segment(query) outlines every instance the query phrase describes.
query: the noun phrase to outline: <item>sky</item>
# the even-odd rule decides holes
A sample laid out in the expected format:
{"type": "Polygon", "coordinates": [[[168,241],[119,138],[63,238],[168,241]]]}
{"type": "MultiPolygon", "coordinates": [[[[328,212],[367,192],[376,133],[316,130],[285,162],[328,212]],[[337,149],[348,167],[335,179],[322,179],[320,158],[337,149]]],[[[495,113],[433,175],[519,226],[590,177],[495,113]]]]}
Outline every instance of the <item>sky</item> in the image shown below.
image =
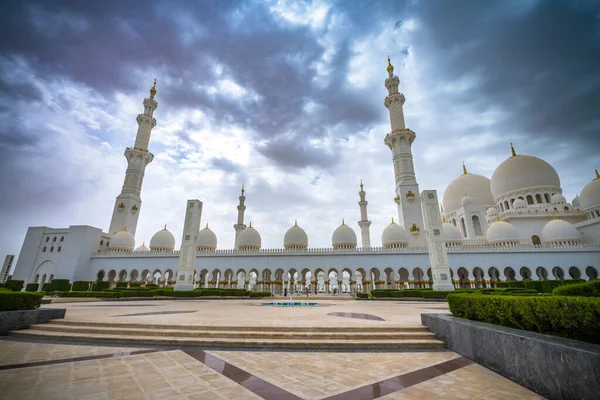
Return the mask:
{"type": "Polygon", "coordinates": [[[148,241],[165,223],[180,244],[187,198],[204,202],[202,220],[218,235],[218,248],[232,248],[241,185],[246,187],[246,218],[262,235],[263,248],[283,247],[283,233],[297,221],[307,232],[310,248],[331,246],[331,234],[344,218],[360,239],[358,196],[360,178],[366,186],[372,245],[381,245],[381,232],[397,214],[391,153],[382,141],[390,129],[388,111],[383,105],[388,54],[401,81],[399,90],[407,96],[404,111],[407,126],[418,134],[412,148],[419,189],[437,189],[440,200],[447,185],[462,173],[462,160],[470,171],[490,177],[497,166],[510,155],[510,141],[518,153],[541,157],[556,168],[568,202],[594,177],[594,168],[600,168],[600,2],[579,0],[417,1],[183,1],[39,1],[4,2],[0,22],[0,256],[19,253],[28,226],[92,225],[106,230],[127,169],[123,151],[134,143],[137,129],[136,116],[143,111],[143,100],[156,77],[158,109],[149,147],[156,158],[146,169],[136,244],[148,241]]]}

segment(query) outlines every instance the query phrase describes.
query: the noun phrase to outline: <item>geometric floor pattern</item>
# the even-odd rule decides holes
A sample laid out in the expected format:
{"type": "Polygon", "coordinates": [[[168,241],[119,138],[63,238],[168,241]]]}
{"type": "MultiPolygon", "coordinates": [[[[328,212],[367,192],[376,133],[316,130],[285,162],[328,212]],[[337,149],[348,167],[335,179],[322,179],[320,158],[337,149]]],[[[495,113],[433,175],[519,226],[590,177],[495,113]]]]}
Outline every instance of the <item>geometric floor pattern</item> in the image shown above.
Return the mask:
{"type": "Polygon", "coordinates": [[[97,346],[27,342],[7,338],[0,341],[0,397],[10,399],[284,399],[436,399],[541,399],[536,394],[450,351],[418,352],[295,352],[186,350],[167,350],[112,346],[97,346]]]}

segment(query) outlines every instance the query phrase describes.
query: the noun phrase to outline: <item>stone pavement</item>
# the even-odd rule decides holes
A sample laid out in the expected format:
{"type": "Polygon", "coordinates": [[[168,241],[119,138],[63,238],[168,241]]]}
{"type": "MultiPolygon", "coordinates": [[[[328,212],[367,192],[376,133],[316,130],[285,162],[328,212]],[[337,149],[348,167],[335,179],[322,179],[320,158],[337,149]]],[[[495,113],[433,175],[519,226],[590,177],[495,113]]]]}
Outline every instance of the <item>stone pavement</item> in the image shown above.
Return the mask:
{"type": "MultiPolygon", "coordinates": [[[[536,399],[540,397],[520,386],[450,351],[366,352],[236,351],[194,349],[164,349],[143,347],[88,345],[26,341],[6,337],[0,340],[0,397],[10,399],[258,399],[433,399],[536,399]]],[[[416,326],[420,312],[444,311],[446,304],[344,301],[342,305],[332,302],[321,308],[276,309],[253,305],[242,301],[152,301],[148,302],[104,302],[68,305],[67,320],[120,321],[147,323],[221,325],[231,324],[306,325],[367,326],[404,323],[416,326]],[[351,313],[368,313],[384,320],[345,318],[326,315],[331,311],[351,313]],[[150,311],[196,311],[192,313],[146,315],[150,311]],[[142,314],[126,318],[113,315],[142,314]]]]}

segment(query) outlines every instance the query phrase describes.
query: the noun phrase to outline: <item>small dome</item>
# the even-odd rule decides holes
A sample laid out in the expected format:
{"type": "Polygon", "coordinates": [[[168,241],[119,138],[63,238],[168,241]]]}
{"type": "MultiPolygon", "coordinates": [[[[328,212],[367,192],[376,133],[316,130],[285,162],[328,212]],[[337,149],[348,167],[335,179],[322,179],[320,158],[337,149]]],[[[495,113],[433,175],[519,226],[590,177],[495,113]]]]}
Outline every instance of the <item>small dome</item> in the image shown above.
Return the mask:
{"type": "Polygon", "coordinates": [[[597,207],[600,207],[600,179],[596,178],[586,185],[583,189],[580,194],[580,205],[581,209],[585,211],[585,210],[597,207]]]}
{"type": "Polygon", "coordinates": [[[289,248],[300,248],[304,249],[308,247],[308,238],[306,232],[302,228],[298,226],[296,221],[295,226],[293,226],[285,233],[284,238],[284,248],[288,249],[289,248]]]}
{"type": "Polygon", "coordinates": [[[197,244],[199,250],[212,250],[216,249],[217,245],[217,238],[214,232],[210,230],[207,223],[206,227],[199,232],[197,244]]]}
{"type": "Polygon", "coordinates": [[[525,155],[516,155],[509,158],[499,165],[494,172],[491,179],[491,191],[495,199],[503,195],[519,190],[529,189],[539,187],[553,188],[559,191],[560,187],[560,180],[555,170],[550,164],[543,160],[536,157],[525,155]]]}
{"type": "Polygon", "coordinates": [[[574,199],[573,199],[571,204],[575,207],[579,207],[580,205],[580,198],[578,194],[574,199]]]}
{"type": "Polygon", "coordinates": [[[491,207],[486,211],[486,215],[490,217],[495,217],[498,213],[498,211],[496,207],[491,207]]]}
{"type": "Polygon", "coordinates": [[[238,249],[246,249],[259,250],[261,247],[261,237],[257,230],[253,228],[251,222],[249,226],[241,232],[238,241],[238,249]]]}
{"type": "Polygon", "coordinates": [[[460,233],[457,227],[450,223],[446,222],[442,224],[442,228],[444,240],[448,243],[454,243],[461,242],[462,238],[460,233]]]}
{"type": "Polygon", "coordinates": [[[520,239],[517,230],[510,224],[504,221],[496,221],[489,226],[487,230],[486,237],[487,241],[491,244],[511,242],[512,243],[516,242],[520,242],[520,239]]]}
{"type": "Polygon", "coordinates": [[[144,242],[141,246],[137,247],[134,251],[136,253],[145,252],[149,252],[150,250],[145,244],[144,242]]]}
{"type": "Polygon", "coordinates": [[[527,208],[527,203],[525,200],[518,198],[513,202],[513,204],[512,205],[514,209],[523,209],[527,208]]]}
{"type": "Polygon", "coordinates": [[[343,221],[341,225],[335,230],[332,236],[332,244],[333,248],[348,247],[356,248],[357,244],[357,238],[355,233],[352,228],[347,225],[343,221]]]}
{"type": "Polygon", "coordinates": [[[409,241],[409,237],[404,228],[397,224],[392,219],[392,223],[387,226],[384,230],[382,234],[382,243],[383,247],[395,247],[406,246],[409,241]]]}
{"type": "Polygon", "coordinates": [[[467,173],[459,176],[450,183],[444,192],[443,199],[443,204],[444,210],[448,213],[454,212],[461,207],[461,199],[467,194],[471,197],[476,205],[483,206],[490,206],[495,204],[494,199],[490,190],[490,179],[478,174],[467,173]]]}
{"type": "Polygon", "coordinates": [[[543,228],[542,232],[542,236],[545,243],[556,243],[578,241],[581,239],[581,235],[574,226],[570,223],[566,221],[558,219],[553,219],[546,224],[543,228]]]}
{"type": "Polygon", "coordinates": [[[554,205],[566,204],[566,199],[562,194],[558,193],[555,193],[551,198],[551,203],[554,205]]]}
{"type": "Polygon", "coordinates": [[[110,241],[109,249],[128,251],[130,252],[134,250],[135,244],[135,240],[133,236],[130,232],[124,230],[119,232],[115,233],[110,241]]]}
{"type": "Polygon", "coordinates": [[[173,251],[175,248],[175,239],[172,233],[168,229],[167,231],[166,224],[163,229],[154,234],[150,242],[150,249],[153,251],[173,251]]]}
{"type": "Polygon", "coordinates": [[[472,197],[468,196],[465,195],[461,200],[461,206],[465,206],[472,205],[474,204],[474,200],[472,197]]]}

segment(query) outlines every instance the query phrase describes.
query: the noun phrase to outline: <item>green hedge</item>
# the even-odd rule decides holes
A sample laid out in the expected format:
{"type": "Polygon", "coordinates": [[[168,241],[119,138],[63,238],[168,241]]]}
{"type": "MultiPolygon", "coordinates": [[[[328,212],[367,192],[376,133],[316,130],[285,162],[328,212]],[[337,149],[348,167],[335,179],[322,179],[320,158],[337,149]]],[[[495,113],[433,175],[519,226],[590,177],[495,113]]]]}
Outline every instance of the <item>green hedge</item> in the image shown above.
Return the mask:
{"type": "Polygon", "coordinates": [[[141,287],[141,283],[137,282],[133,282],[128,285],[132,288],[137,288],[141,287]]]}
{"type": "Polygon", "coordinates": [[[88,281],[76,281],[74,282],[73,282],[71,290],[76,291],[88,291],[90,282],[88,281]]]}
{"type": "Polygon", "coordinates": [[[50,283],[51,291],[67,291],[71,290],[70,280],[66,279],[53,279],[50,283]]]}
{"type": "Polygon", "coordinates": [[[7,280],[5,284],[5,288],[10,290],[12,291],[19,292],[23,289],[24,285],[24,281],[22,280],[14,280],[10,279],[12,280],[7,280]]]}
{"type": "Polygon", "coordinates": [[[148,288],[156,288],[159,286],[155,284],[146,284],[145,287],[148,288]]]}
{"type": "Polygon", "coordinates": [[[42,291],[47,293],[50,292],[51,292],[51,284],[48,282],[47,282],[42,285],[42,291]]]}
{"type": "Polygon", "coordinates": [[[121,297],[121,292],[115,292],[93,291],[62,291],[55,294],[59,297],[88,297],[111,298],[117,298],[121,297]]]}
{"type": "Polygon", "coordinates": [[[253,298],[260,297],[270,297],[271,295],[271,293],[269,292],[250,292],[249,295],[249,297],[253,298]]]}
{"type": "Polygon", "coordinates": [[[454,291],[422,291],[421,294],[423,298],[424,298],[445,299],[448,294],[455,293],[454,291]]]}
{"type": "Polygon", "coordinates": [[[109,288],[110,284],[108,281],[98,281],[92,285],[92,291],[101,291],[109,288]]]}
{"type": "Polygon", "coordinates": [[[25,288],[25,291],[28,292],[37,292],[39,288],[39,284],[37,283],[28,283],[25,288]]]}
{"type": "Polygon", "coordinates": [[[553,290],[553,295],[558,296],[571,296],[594,297],[600,297],[600,280],[594,280],[587,282],[583,283],[564,286],[559,287],[553,290]]]}
{"type": "Polygon", "coordinates": [[[369,294],[367,293],[362,292],[360,293],[356,293],[356,297],[361,299],[365,299],[369,298],[369,294]]]}
{"type": "Polygon", "coordinates": [[[376,289],[371,292],[372,296],[376,298],[391,298],[414,297],[418,298],[423,297],[422,293],[427,292],[433,292],[433,289],[376,289]]]}
{"type": "Polygon", "coordinates": [[[38,308],[41,304],[44,293],[36,293],[24,292],[26,293],[4,291],[0,291],[0,311],[27,310],[34,309],[38,308]]]}
{"type": "Polygon", "coordinates": [[[484,296],[464,294],[451,294],[447,298],[452,314],[457,317],[500,325],[508,327],[556,335],[600,344],[600,299],[592,298],[557,296],[529,296],[525,297],[488,295],[484,296]]]}
{"type": "Polygon", "coordinates": [[[127,288],[128,286],[128,282],[116,282],[116,283],[115,287],[118,288],[127,288]]]}

